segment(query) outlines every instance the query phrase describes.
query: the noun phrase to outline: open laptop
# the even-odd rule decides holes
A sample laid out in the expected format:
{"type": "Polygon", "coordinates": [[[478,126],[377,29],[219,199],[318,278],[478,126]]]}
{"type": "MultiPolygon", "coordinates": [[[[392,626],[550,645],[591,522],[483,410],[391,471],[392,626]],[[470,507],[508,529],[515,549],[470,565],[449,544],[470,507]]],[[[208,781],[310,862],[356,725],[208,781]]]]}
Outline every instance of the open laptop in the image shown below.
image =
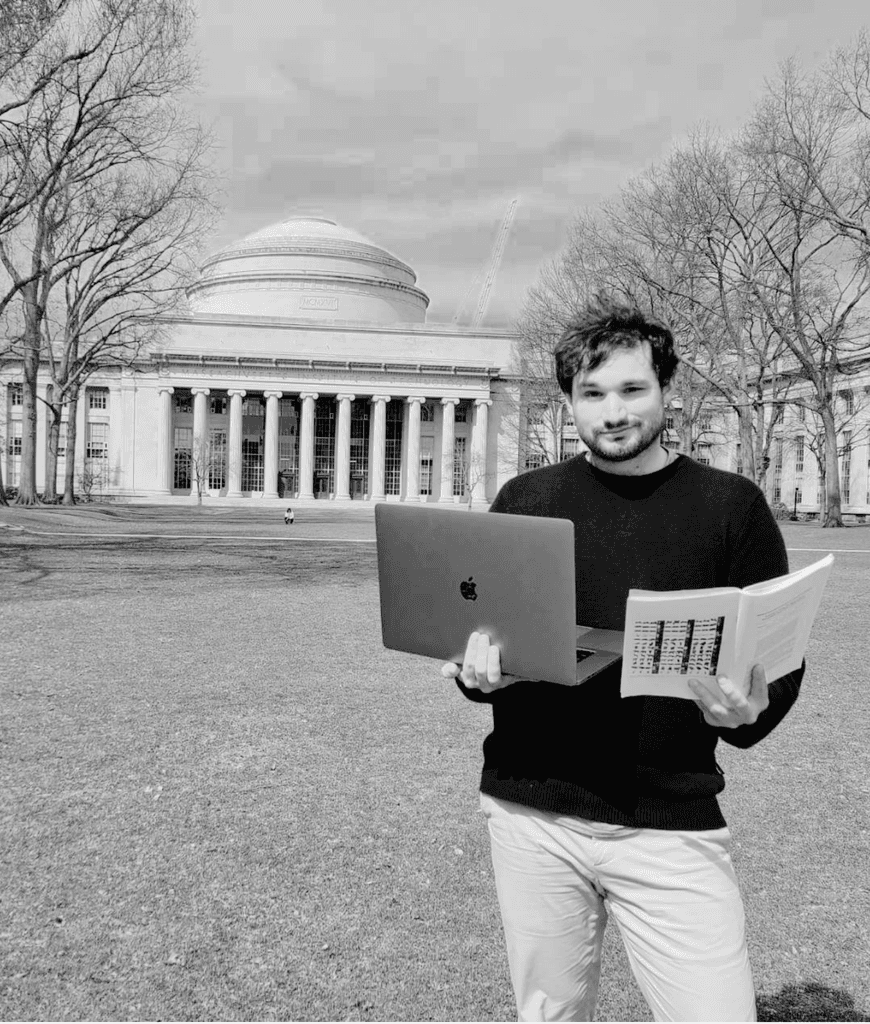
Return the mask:
{"type": "Polygon", "coordinates": [[[468,638],[472,631],[486,632],[500,649],[502,672],[571,686],[586,680],[622,658],[624,632],[576,625],[574,526],[569,520],[506,514],[486,514],[409,505],[379,503],[375,515],[383,644],[389,648],[462,664],[468,638]]]}

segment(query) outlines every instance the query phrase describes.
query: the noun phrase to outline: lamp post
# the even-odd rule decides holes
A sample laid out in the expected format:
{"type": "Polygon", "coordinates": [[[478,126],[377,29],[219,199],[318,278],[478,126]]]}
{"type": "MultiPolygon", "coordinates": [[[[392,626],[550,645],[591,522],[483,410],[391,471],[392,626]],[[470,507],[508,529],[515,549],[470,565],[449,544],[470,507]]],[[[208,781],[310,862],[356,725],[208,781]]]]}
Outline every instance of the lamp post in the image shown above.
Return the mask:
{"type": "Polygon", "coordinates": [[[793,521],[797,521],[798,518],[797,513],[797,506],[798,500],[799,488],[796,487],[794,490],[794,501],[793,512],[790,518],[793,521]]]}

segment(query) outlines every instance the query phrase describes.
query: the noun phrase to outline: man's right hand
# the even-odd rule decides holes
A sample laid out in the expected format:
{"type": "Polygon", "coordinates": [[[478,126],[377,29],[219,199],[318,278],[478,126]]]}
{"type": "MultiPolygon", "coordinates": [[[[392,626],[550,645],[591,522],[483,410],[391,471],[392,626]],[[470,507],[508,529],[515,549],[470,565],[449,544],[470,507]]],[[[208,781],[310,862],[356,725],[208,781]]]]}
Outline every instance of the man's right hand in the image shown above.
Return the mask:
{"type": "Polygon", "coordinates": [[[478,689],[486,693],[505,687],[516,680],[517,676],[502,674],[500,664],[500,651],[498,646],[490,644],[489,634],[474,632],[470,636],[461,666],[451,662],[442,666],[442,675],[446,678],[458,678],[468,689],[478,689]]]}

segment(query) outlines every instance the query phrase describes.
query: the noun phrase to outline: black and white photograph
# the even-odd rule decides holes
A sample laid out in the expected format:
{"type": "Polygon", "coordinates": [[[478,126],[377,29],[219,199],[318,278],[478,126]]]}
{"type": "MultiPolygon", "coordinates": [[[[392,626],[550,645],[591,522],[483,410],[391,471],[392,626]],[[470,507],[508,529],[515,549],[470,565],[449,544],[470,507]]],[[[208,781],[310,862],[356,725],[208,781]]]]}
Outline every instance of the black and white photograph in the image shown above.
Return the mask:
{"type": "Polygon", "coordinates": [[[613,1],[443,0],[427,5],[398,0],[0,0],[0,1021],[870,1021],[870,250],[870,10],[864,0],[613,1]]]}

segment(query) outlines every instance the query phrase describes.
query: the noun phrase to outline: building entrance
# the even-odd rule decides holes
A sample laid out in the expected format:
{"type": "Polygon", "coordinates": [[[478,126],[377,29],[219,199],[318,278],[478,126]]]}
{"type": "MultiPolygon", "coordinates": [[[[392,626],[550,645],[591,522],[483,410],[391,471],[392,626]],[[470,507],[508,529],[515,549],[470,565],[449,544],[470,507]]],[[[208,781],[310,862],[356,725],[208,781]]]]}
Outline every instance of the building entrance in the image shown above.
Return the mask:
{"type": "Polygon", "coordinates": [[[350,495],[351,499],[356,499],[361,500],[365,493],[365,478],[363,473],[351,474],[350,483],[350,495]]]}

